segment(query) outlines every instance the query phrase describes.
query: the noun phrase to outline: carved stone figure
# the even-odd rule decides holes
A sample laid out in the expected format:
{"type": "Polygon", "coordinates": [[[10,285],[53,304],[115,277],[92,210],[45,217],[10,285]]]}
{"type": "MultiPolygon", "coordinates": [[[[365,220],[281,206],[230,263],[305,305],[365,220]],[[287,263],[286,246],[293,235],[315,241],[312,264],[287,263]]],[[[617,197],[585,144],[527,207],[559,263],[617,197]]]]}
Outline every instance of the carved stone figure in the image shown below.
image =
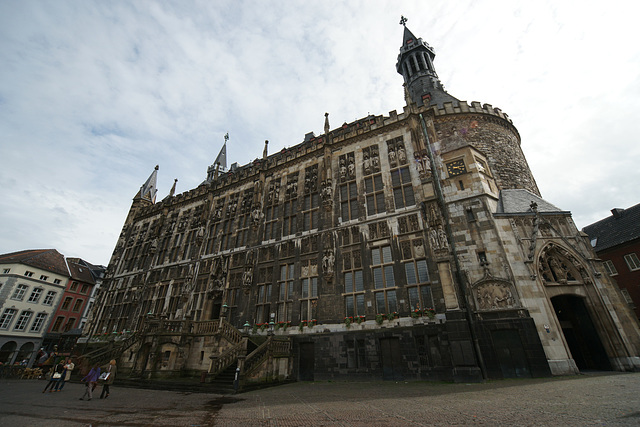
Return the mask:
{"type": "Polygon", "coordinates": [[[340,163],[339,170],[340,176],[342,181],[345,181],[347,176],[347,168],[344,159],[340,159],[340,163]]]}
{"type": "Polygon", "coordinates": [[[258,228],[263,220],[264,214],[262,211],[261,204],[257,203],[251,213],[251,219],[253,228],[258,228]]]}
{"type": "Polygon", "coordinates": [[[407,159],[405,150],[402,144],[397,147],[397,157],[400,164],[406,164],[407,159]]]}
{"type": "Polygon", "coordinates": [[[516,306],[516,302],[513,296],[510,286],[502,283],[488,283],[480,285],[477,289],[477,302],[479,310],[494,310],[499,309],[512,308],[516,306]]]}
{"type": "Polygon", "coordinates": [[[323,273],[325,276],[329,276],[333,275],[334,269],[335,258],[334,254],[333,249],[329,249],[324,252],[324,254],[322,262],[323,269],[323,273]]]}

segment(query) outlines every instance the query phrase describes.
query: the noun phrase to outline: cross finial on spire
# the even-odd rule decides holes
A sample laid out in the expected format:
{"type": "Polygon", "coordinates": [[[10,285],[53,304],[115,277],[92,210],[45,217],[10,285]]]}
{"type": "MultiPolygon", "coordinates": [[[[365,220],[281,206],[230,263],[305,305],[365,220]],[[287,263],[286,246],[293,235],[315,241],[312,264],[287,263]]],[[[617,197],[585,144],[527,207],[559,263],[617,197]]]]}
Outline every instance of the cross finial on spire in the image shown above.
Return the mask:
{"type": "Polygon", "coordinates": [[[224,135],[224,139],[225,143],[229,140],[229,134],[228,132],[224,135]]]}
{"type": "Polygon", "coordinates": [[[401,17],[399,24],[405,26],[406,28],[406,23],[408,20],[406,17],[402,16],[401,17]]]}

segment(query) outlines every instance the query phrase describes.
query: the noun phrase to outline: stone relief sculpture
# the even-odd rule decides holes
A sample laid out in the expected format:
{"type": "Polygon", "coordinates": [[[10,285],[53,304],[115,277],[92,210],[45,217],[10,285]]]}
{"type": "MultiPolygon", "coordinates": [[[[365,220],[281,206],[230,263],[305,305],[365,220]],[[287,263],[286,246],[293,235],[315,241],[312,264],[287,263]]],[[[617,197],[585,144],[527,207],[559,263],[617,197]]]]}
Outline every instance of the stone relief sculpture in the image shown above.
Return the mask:
{"type": "Polygon", "coordinates": [[[505,283],[497,282],[490,282],[479,285],[476,289],[476,296],[477,306],[479,310],[492,310],[512,308],[516,307],[516,301],[511,290],[511,286],[505,283]]]}
{"type": "Polygon", "coordinates": [[[264,213],[262,212],[262,208],[260,203],[256,203],[251,213],[251,217],[252,227],[255,229],[259,228],[262,222],[264,217],[264,213]]]}
{"type": "Polygon", "coordinates": [[[559,247],[552,244],[547,247],[540,255],[538,269],[540,276],[545,283],[550,284],[556,283],[563,285],[574,283],[583,283],[584,281],[579,271],[587,271],[569,252],[559,247]]]}
{"type": "Polygon", "coordinates": [[[242,277],[242,284],[245,294],[248,294],[252,285],[253,280],[254,258],[253,250],[249,250],[246,255],[245,262],[245,266],[242,277]]]}

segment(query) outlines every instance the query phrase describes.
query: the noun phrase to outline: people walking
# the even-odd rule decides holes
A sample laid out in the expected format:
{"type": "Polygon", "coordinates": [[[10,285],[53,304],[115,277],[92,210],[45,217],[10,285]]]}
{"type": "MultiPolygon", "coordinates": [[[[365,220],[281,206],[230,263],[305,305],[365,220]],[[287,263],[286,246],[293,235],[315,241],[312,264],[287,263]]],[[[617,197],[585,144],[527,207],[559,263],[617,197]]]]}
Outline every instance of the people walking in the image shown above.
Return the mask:
{"type": "Polygon", "coordinates": [[[65,372],[63,376],[54,388],[56,392],[58,391],[62,391],[66,383],[66,382],[70,380],[71,374],[75,367],[75,365],[70,357],[67,357],[64,365],[65,369],[65,372]]]}
{"type": "Polygon", "coordinates": [[[110,386],[113,382],[115,378],[117,370],[116,364],[116,360],[111,360],[104,370],[101,375],[105,377],[103,381],[103,388],[99,399],[107,398],[110,393],[110,386]]]}
{"type": "Polygon", "coordinates": [[[85,396],[89,397],[87,400],[92,400],[92,393],[97,383],[98,379],[100,375],[100,368],[98,364],[94,364],[94,365],[87,375],[80,381],[86,382],[86,389],[84,395],[78,400],[84,400],[85,396]]]}
{"type": "Polygon", "coordinates": [[[52,368],[51,376],[49,381],[42,392],[45,393],[49,387],[49,392],[53,392],[56,387],[57,389],[59,382],[63,379],[65,371],[64,362],[62,359],[54,368],[52,368]]]}

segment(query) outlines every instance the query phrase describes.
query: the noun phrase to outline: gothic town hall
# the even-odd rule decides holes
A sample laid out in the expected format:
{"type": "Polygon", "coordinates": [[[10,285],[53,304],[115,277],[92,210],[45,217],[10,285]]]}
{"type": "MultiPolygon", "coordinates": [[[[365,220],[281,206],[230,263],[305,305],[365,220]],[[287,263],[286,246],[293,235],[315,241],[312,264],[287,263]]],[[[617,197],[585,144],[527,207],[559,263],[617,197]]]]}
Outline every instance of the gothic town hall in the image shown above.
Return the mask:
{"type": "Polygon", "coordinates": [[[89,328],[93,339],[115,335],[122,369],[142,378],[206,377],[208,381],[226,371],[237,371],[243,385],[286,380],[366,379],[475,381],[490,378],[543,376],[577,373],[583,369],[640,370],[640,335],[635,318],[584,235],[575,227],[570,214],[542,198],[521,147],[520,135],[506,114],[491,105],[461,101],[444,90],[434,67],[434,49],[405,26],[396,68],[404,80],[406,105],[402,112],[368,116],[332,129],[326,115],[323,135],[308,134],[297,146],[269,155],[266,143],[262,159],[226,170],[212,164],[198,188],[156,201],[157,166],[134,199],[111,259],[89,328]]]}

